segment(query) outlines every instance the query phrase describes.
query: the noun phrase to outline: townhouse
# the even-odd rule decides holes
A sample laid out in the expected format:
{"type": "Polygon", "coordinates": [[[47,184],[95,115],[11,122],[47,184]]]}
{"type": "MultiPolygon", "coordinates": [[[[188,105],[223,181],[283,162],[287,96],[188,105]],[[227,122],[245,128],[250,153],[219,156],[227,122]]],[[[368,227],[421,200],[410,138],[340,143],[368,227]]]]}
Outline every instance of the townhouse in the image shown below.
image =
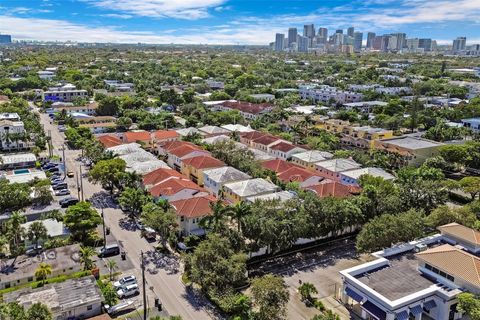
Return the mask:
{"type": "Polygon", "coordinates": [[[326,160],[333,158],[333,154],[329,152],[317,150],[311,150],[309,151],[293,154],[291,158],[291,162],[304,168],[310,170],[315,171],[316,168],[315,163],[326,160]]]}
{"type": "Polygon", "coordinates": [[[79,127],[88,128],[94,134],[107,132],[116,129],[116,118],[109,116],[97,116],[95,117],[85,117],[75,119],[79,123],[79,127]]]}
{"type": "Polygon", "coordinates": [[[170,179],[186,179],[186,177],[177,171],[170,168],[159,168],[152,171],[143,176],[142,181],[143,188],[144,188],[148,191],[154,186],[163,182],[170,179]]]}
{"type": "Polygon", "coordinates": [[[201,156],[209,156],[210,154],[208,151],[204,150],[197,146],[193,144],[180,142],[180,145],[174,144],[171,148],[167,150],[167,155],[168,159],[167,162],[169,166],[178,171],[181,172],[182,168],[182,162],[190,158],[201,156]]]}
{"type": "Polygon", "coordinates": [[[150,132],[142,130],[137,130],[133,131],[129,131],[124,133],[123,135],[123,139],[124,143],[138,143],[144,147],[145,149],[150,150],[153,148],[153,140],[150,132]]]}
{"type": "Polygon", "coordinates": [[[350,91],[343,91],[336,88],[325,85],[303,85],[299,87],[299,93],[302,99],[309,99],[316,103],[320,102],[325,103],[335,102],[336,103],[341,104],[353,102],[358,102],[363,100],[363,94],[358,92],[350,91]]]}
{"type": "Polygon", "coordinates": [[[78,99],[84,99],[88,97],[88,92],[85,90],[78,89],[73,85],[67,84],[62,86],[56,87],[52,87],[48,90],[43,93],[43,100],[47,101],[51,101],[72,102],[78,99]]]}
{"type": "Polygon", "coordinates": [[[212,137],[222,135],[229,135],[231,132],[229,130],[216,126],[207,125],[199,128],[198,129],[201,135],[202,134],[205,138],[212,137]]]}
{"type": "Polygon", "coordinates": [[[204,186],[209,192],[218,197],[220,194],[224,184],[228,183],[241,181],[251,179],[249,175],[235,168],[227,166],[218,168],[203,170],[203,180],[204,186]]]}
{"type": "Polygon", "coordinates": [[[369,175],[375,177],[380,177],[386,180],[394,180],[396,177],[380,168],[372,167],[366,167],[368,168],[363,168],[346,171],[340,173],[340,179],[341,183],[348,185],[358,185],[360,177],[364,175],[369,175]]]}
{"type": "Polygon", "coordinates": [[[316,172],[320,174],[324,177],[336,181],[340,181],[340,174],[345,171],[361,168],[361,165],[353,160],[349,159],[345,159],[339,158],[341,159],[335,159],[327,160],[316,163],[316,172]]]}
{"type": "Polygon", "coordinates": [[[179,140],[180,136],[175,130],[158,130],[153,132],[152,136],[153,140],[156,144],[163,144],[168,142],[177,141],[179,140]]]}
{"type": "Polygon", "coordinates": [[[26,138],[26,132],[23,121],[14,120],[16,121],[9,120],[0,120],[0,150],[9,151],[29,149],[31,145],[26,138]]]}
{"type": "Polygon", "coordinates": [[[244,118],[248,120],[255,120],[260,116],[269,112],[273,110],[273,106],[267,103],[253,104],[255,103],[239,102],[225,101],[221,103],[215,104],[211,106],[214,111],[221,111],[238,110],[242,116],[244,118]]]}
{"type": "Polygon", "coordinates": [[[224,184],[221,194],[221,198],[225,199],[228,203],[234,204],[239,202],[244,201],[249,197],[260,195],[268,194],[276,192],[280,190],[280,188],[274,184],[264,179],[260,178],[255,178],[257,179],[252,179],[224,184]]]}
{"type": "Polygon", "coordinates": [[[296,167],[292,167],[284,171],[276,174],[278,178],[285,183],[294,182],[298,183],[301,188],[305,188],[311,186],[316,185],[322,182],[326,178],[316,173],[303,168],[296,167]]]}
{"type": "Polygon", "coordinates": [[[190,180],[186,179],[178,179],[174,178],[172,179],[168,179],[157,184],[150,188],[149,192],[155,200],[161,199],[166,200],[170,202],[198,197],[207,196],[208,192],[190,180]]]}
{"type": "Polygon", "coordinates": [[[105,148],[109,148],[121,145],[123,143],[121,139],[116,135],[112,134],[107,134],[99,136],[98,135],[97,139],[105,148]]]}
{"type": "Polygon", "coordinates": [[[224,162],[217,159],[209,155],[202,155],[193,157],[183,160],[181,166],[181,172],[190,179],[197,184],[203,188],[204,182],[204,170],[213,169],[226,166],[224,162]]]}
{"type": "Polygon", "coordinates": [[[274,146],[269,147],[269,154],[270,154],[275,157],[278,158],[286,160],[291,160],[292,156],[298,153],[301,153],[306,151],[306,149],[290,143],[281,141],[283,142],[281,142],[273,145],[274,146]]]}
{"type": "Polygon", "coordinates": [[[205,230],[200,225],[201,220],[207,216],[212,214],[212,204],[218,200],[210,195],[197,197],[173,201],[170,204],[174,210],[177,218],[177,223],[180,229],[180,232],[183,236],[194,235],[200,236],[205,234],[205,230]]]}
{"type": "Polygon", "coordinates": [[[327,197],[332,197],[341,198],[348,197],[360,194],[361,190],[359,187],[352,185],[346,185],[339,182],[328,179],[324,179],[321,183],[314,185],[306,187],[305,190],[314,193],[318,197],[322,198],[327,197]]]}

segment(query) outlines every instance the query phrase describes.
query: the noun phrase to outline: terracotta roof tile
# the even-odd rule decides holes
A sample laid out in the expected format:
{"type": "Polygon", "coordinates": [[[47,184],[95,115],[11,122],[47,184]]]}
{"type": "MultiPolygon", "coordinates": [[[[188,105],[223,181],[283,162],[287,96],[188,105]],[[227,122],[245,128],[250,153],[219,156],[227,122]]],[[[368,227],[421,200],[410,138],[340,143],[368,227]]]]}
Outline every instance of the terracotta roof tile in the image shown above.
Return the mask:
{"type": "Polygon", "coordinates": [[[181,146],[174,148],[169,149],[168,152],[169,153],[174,155],[180,158],[185,156],[192,152],[197,151],[202,151],[204,150],[197,146],[185,145],[181,145],[181,146]]]}
{"type": "Polygon", "coordinates": [[[176,131],[172,130],[158,130],[154,132],[154,137],[157,139],[167,139],[178,138],[179,136],[179,135],[176,131]]]}
{"type": "Polygon", "coordinates": [[[186,179],[169,179],[156,185],[149,191],[154,197],[175,195],[177,193],[185,189],[190,189],[199,191],[203,191],[203,189],[190,180],[186,179]]]}
{"type": "Polygon", "coordinates": [[[206,216],[212,214],[211,205],[212,202],[216,201],[216,198],[211,195],[207,196],[191,198],[183,200],[173,201],[170,203],[175,210],[177,215],[189,218],[198,218],[206,216]]]}
{"type": "Polygon", "coordinates": [[[261,144],[267,146],[272,144],[273,143],[282,141],[281,139],[272,135],[265,135],[263,136],[258,138],[252,141],[257,144],[261,144]]]}
{"type": "Polygon", "coordinates": [[[480,232],[476,230],[466,227],[457,223],[451,223],[441,226],[439,226],[438,229],[443,234],[450,235],[463,240],[472,244],[476,246],[480,246],[480,232]]]}
{"type": "Polygon", "coordinates": [[[290,143],[284,142],[280,142],[270,147],[270,149],[274,150],[278,150],[285,153],[290,151],[296,148],[301,148],[298,146],[294,145],[290,143]]]}
{"type": "Polygon", "coordinates": [[[159,168],[147,174],[143,177],[143,183],[145,186],[150,185],[155,185],[164,181],[168,179],[173,178],[186,179],[183,175],[172,169],[166,168],[159,168]]]}
{"type": "Polygon", "coordinates": [[[221,104],[224,108],[227,108],[239,110],[246,113],[254,114],[258,114],[272,109],[273,107],[272,105],[264,103],[262,104],[257,104],[242,102],[236,102],[226,101],[221,104]]]}
{"type": "Polygon", "coordinates": [[[149,132],[145,131],[139,131],[135,132],[129,131],[131,132],[126,132],[124,133],[124,137],[125,141],[129,143],[139,141],[149,141],[151,140],[151,136],[149,132]]]}
{"type": "Polygon", "coordinates": [[[360,188],[352,186],[348,186],[340,183],[329,180],[325,180],[320,184],[316,185],[307,187],[306,190],[312,191],[316,193],[318,197],[322,198],[331,196],[332,197],[346,197],[351,196],[360,192],[360,188]]]}
{"type": "Polygon", "coordinates": [[[324,178],[314,172],[302,168],[296,167],[292,167],[277,175],[279,179],[285,182],[302,182],[314,176],[320,177],[324,178]]]}
{"type": "Polygon", "coordinates": [[[114,135],[104,135],[100,136],[96,139],[106,148],[108,148],[120,145],[122,144],[122,142],[120,138],[114,135]]]}
{"type": "Polygon", "coordinates": [[[286,161],[278,159],[273,159],[275,160],[270,160],[266,161],[261,164],[264,169],[267,169],[275,172],[279,174],[293,167],[295,167],[300,168],[300,167],[296,165],[286,161]]]}
{"type": "Polygon", "coordinates": [[[417,259],[425,262],[439,269],[456,278],[460,278],[478,288],[480,288],[480,259],[473,255],[448,244],[445,244],[416,254],[417,259]]]}
{"type": "Polygon", "coordinates": [[[185,165],[189,165],[197,169],[214,168],[222,167],[227,165],[225,163],[213,157],[209,156],[196,156],[198,157],[194,157],[184,160],[183,163],[185,165]]]}

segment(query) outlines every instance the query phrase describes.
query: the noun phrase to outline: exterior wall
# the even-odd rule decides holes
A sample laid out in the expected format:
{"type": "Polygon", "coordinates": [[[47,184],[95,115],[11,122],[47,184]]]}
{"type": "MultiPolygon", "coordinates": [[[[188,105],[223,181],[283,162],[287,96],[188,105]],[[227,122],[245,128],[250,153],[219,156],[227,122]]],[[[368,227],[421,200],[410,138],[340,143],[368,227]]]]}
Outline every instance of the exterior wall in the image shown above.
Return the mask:
{"type": "Polygon", "coordinates": [[[472,244],[454,236],[450,234],[442,234],[445,241],[453,245],[460,245],[466,248],[468,251],[476,254],[480,252],[480,246],[476,246],[472,244]]]}
{"type": "Polygon", "coordinates": [[[187,236],[191,234],[191,232],[195,230],[202,229],[199,225],[199,224],[202,219],[201,217],[195,218],[188,218],[181,216],[177,216],[177,222],[180,227],[180,233],[185,236],[187,236]]]}
{"type": "Polygon", "coordinates": [[[65,310],[65,311],[61,313],[57,313],[53,314],[53,319],[58,320],[65,320],[72,319],[77,317],[83,319],[90,318],[102,314],[102,305],[101,301],[95,302],[97,303],[86,305],[78,305],[73,308],[69,310],[65,310]]]}
{"type": "Polygon", "coordinates": [[[71,102],[75,100],[77,98],[85,98],[88,96],[87,91],[75,90],[71,91],[49,91],[45,92],[45,96],[54,97],[60,101],[67,102],[71,102]]]}
{"type": "Polygon", "coordinates": [[[207,175],[203,174],[203,179],[204,187],[211,193],[217,197],[218,197],[221,189],[222,189],[223,185],[224,184],[220,183],[214,181],[210,179],[207,175]]]}
{"type": "Polygon", "coordinates": [[[316,166],[316,172],[322,173],[321,174],[321,175],[332,180],[336,181],[340,181],[340,172],[334,172],[326,169],[322,167],[316,166]]]}
{"type": "Polygon", "coordinates": [[[348,177],[342,174],[340,174],[340,181],[342,184],[349,185],[358,185],[358,180],[350,177],[348,177]]]}
{"type": "Polygon", "coordinates": [[[162,196],[159,198],[167,200],[170,202],[192,198],[204,196],[209,195],[207,194],[209,193],[191,189],[185,189],[180,191],[173,195],[166,196],[162,196]]]}

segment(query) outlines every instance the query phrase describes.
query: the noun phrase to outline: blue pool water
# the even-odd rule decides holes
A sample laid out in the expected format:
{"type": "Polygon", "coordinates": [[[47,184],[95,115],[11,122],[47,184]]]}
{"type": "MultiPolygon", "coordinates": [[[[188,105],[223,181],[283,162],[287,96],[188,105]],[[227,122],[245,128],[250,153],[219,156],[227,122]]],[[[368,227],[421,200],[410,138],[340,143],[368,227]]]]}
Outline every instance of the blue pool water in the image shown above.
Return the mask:
{"type": "Polygon", "coordinates": [[[20,169],[12,171],[15,172],[13,173],[17,175],[18,174],[24,174],[29,173],[29,169],[20,169]]]}

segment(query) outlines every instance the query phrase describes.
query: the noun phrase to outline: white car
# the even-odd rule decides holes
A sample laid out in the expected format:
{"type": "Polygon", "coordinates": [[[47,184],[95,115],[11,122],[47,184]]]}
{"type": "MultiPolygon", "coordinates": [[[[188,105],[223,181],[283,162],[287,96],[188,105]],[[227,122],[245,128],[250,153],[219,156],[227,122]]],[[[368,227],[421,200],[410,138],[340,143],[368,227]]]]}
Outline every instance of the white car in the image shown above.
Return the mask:
{"type": "Polygon", "coordinates": [[[117,291],[117,294],[119,298],[124,298],[129,297],[134,295],[139,294],[139,289],[137,284],[130,284],[121,289],[117,291]]]}
{"type": "Polygon", "coordinates": [[[128,285],[135,284],[137,284],[136,279],[136,277],[132,275],[130,275],[122,278],[117,281],[114,282],[113,285],[116,290],[118,290],[128,285]]]}
{"type": "Polygon", "coordinates": [[[63,189],[55,191],[55,195],[58,196],[70,195],[70,191],[67,189],[63,189]]]}

